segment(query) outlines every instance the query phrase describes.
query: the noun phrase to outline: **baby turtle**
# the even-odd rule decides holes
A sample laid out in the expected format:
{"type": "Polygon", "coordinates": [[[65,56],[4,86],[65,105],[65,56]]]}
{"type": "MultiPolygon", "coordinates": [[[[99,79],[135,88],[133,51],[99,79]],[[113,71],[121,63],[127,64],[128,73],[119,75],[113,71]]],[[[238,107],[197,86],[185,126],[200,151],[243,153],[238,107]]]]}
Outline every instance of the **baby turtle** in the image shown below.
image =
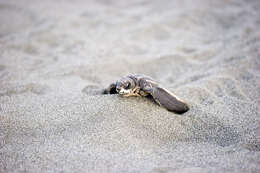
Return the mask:
{"type": "Polygon", "coordinates": [[[167,110],[178,113],[183,113],[189,110],[189,108],[187,104],[183,101],[178,98],[178,97],[168,90],[162,87],[155,81],[149,77],[142,75],[134,74],[136,75],[129,75],[127,76],[122,78],[115,83],[110,84],[108,88],[103,91],[103,94],[117,94],[121,95],[125,97],[134,96],[152,96],[153,99],[161,106],[165,107],[167,110]]]}

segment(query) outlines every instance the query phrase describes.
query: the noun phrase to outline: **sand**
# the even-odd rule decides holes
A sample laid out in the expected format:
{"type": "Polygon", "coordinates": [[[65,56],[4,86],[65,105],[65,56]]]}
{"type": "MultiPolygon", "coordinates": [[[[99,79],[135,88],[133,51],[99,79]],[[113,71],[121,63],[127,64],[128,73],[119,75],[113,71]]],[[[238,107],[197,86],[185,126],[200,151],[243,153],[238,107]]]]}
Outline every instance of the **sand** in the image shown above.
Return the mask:
{"type": "Polygon", "coordinates": [[[0,172],[142,172],[147,173],[196,172],[260,172],[260,20],[260,1],[225,0],[211,1],[204,0],[196,1],[114,1],[110,0],[90,1],[13,0],[6,1],[0,0],[0,172]],[[138,73],[150,76],[190,104],[190,111],[182,115],[169,112],[145,98],[122,98],[117,95],[101,95],[98,91],[128,73],[138,73]]]}

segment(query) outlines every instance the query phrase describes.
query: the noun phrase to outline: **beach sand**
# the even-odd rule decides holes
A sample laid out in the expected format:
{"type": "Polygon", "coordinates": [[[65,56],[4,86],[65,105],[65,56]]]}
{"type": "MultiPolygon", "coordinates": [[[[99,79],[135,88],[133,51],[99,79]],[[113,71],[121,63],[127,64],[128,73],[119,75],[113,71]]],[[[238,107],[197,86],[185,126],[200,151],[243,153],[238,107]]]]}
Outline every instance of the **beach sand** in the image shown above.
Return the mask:
{"type": "Polygon", "coordinates": [[[260,172],[260,7],[260,0],[223,0],[214,1],[200,0],[195,2],[191,0],[167,1],[120,1],[106,0],[92,1],[10,0],[0,0],[0,172],[128,172],[161,173],[180,172],[184,173],[229,172],[260,172]],[[138,73],[150,76],[190,104],[190,110],[182,116],[168,111],[145,98],[123,98],[117,95],[101,95],[98,91],[128,73],[138,73]]]}

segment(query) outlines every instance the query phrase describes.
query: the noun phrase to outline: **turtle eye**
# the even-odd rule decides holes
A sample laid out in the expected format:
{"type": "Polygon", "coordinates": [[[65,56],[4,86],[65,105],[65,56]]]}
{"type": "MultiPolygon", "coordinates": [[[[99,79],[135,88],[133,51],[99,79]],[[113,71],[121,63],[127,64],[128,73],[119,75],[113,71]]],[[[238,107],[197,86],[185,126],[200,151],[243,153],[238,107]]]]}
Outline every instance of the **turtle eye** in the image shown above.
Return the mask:
{"type": "Polygon", "coordinates": [[[130,87],[130,83],[128,82],[125,88],[125,89],[129,89],[130,87]]]}

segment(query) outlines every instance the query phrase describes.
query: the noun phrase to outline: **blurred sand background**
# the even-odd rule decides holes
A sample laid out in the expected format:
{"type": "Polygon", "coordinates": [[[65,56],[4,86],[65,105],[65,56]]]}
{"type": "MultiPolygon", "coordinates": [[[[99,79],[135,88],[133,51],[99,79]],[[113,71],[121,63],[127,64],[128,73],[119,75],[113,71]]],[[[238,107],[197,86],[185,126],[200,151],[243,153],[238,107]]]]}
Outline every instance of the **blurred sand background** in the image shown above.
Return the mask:
{"type": "Polygon", "coordinates": [[[134,1],[99,0],[95,1],[43,0],[0,0],[0,172],[133,172],[156,173],[183,172],[260,172],[260,9],[260,0],[219,0],[215,1],[205,0],[152,1],[148,0],[134,1]],[[151,76],[189,103],[191,107],[190,111],[182,115],[171,113],[144,98],[122,98],[116,95],[98,95],[93,91],[107,86],[122,76],[131,73],[139,73],[151,76]]]}

